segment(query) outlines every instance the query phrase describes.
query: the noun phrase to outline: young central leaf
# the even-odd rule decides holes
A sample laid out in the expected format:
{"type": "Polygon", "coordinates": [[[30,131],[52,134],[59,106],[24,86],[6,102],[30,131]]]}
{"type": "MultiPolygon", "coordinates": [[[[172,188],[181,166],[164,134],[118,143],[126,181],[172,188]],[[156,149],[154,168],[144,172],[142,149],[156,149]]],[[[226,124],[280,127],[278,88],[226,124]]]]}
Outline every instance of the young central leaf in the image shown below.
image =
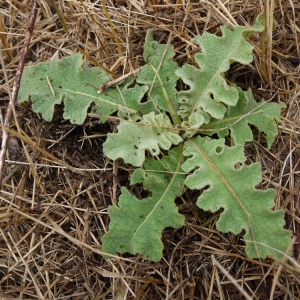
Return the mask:
{"type": "Polygon", "coordinates": [[[118,133],[111,134],[109,133],[106,141],[103,146],[104,154],[111,159],[114,160],[121,157],[127,163],[129,163],[135,166],[142,166],[145,159],[145,151],[147,150],[154,156],[160,155],[160,149],[169,150],[172,145],[176,145],[183,141],[178,132],[172,129],[172,125],[168,117],[162,114],[156,115],[153,112],[143,116],[143,120],[138,123],[134,123],[122,121],[118,127],[118,133]]]}
{"type": "Polygon", "coordinates": [[[283,210],[271,211],[271,209],[274,205],[274,199],[276,191],[272,189],[263,190],[259,190],[255,188],[261,181],[260,163],[255,163],[248,166],[244,164],[246,159],[243,152],[243,145],[238,145],[231,147],[225,146],[224,139],[212,140],[207,137],[205,138],[197,137],[186,142],[185,146],[184,155],[189,157],[183,165],[182,169],[187,172],[194,171],[192,175],[187,176],[185,183],[191,189],[199,189],[207,188],[202,193],[198,199],[197,204],[200,208],[214,212],[222,208],[224,209],[217,223],[217,229],[224,232],[230,232],[237,234],[244,229],[246,233],[244,237],[246,242],[246,252],[249,257],[253,258],[255,257],[264,258],[269,255],[281,258],[290,240],[291,232],[282,228],[285,223],[283,210]]]}
{"type": "Polygon", "coordinates": [[[205,32],[202,36],[198,36],[193,40],[201,46],[202,53],[195,55],[195,60],[200,68],[199,70],[190,65],[184,65],[181,70],[175,71],[190,88],[189,90],[178,92],[179,109],[178,113],[185,122],[186,125],[192,128],[198,128],[204,123],[209,123],[209,116],[218,119],[222,119],[226,111],[226,106],[235,106],[238,99],[238,91],[233,86],[229,86],[224,78],[224,73],[229,70],[230,66],[233,62],[238,62],[246,65],[252,61],[252,47],[245,39],[254,33],[262,31],[264,28],[257,19],[255,26],[252,28],[248,28],[239,26],[232,29],[225,26],[221,27],[222,33],[222,38],[205,32]]]}
{"type": "Polygon", "coordinates": [[[140,200],[131,194],[126,188],[122,188],[122,194],[119,199],[118,206],[109,206],[108,211],[111,220],[108,231],[102,238],[103,247],[102,251],[111,254],[128,252],[132,254],[141,254],[146,258],[153,261],[159,261],[162,256],[163,244],[161,240],[162,231],[167,227],[180,228],[184,223],[184,217],[179,214],[174,201],[176,197],[180,195],[185,176],[183,175],[180,167],[182,162],[182,145],[181,145],[169,151],[169,155],[164,157],[159,161],[147,158],[145,162],[146,171],[138,168],[133,174],[131,180],[131,184],[142,182],[152,193],[152,197],[140,200]]]}

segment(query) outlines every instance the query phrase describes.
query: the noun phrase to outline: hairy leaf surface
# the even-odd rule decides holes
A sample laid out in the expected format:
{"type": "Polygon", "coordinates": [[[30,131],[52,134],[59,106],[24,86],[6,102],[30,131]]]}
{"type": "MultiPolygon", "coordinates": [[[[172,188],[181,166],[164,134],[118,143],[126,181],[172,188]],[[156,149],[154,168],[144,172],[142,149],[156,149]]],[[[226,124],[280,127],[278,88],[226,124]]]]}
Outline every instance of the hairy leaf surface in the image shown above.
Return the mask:
{"type": "Polygon", "coordinates": [[[118,206],[109,206],[108,211],[111,220],[108,231],[102,238],[103,247],[102,251],[112,254],[128,252],[132,254],[142,254],[144,257],[153,261],[158,261],[162,258],[163,244],[161,240],[162,231],[167,227],[180,228],[184,223],[184,217],[178,213],[178,210],[174,202],[175,198],[180,195],[185,176],[183,175],[180,167],[182,162],[182,146],[179,146],[169,151],[169,155],[164,157],[159,161],[147,158],[145,162],[145,167],[147,170],[138,169],[132,174],[131,183],[133,184],[141,182],[152,192],[152,197],[140,200],[131,194],[126,188],[122,187],[122,193],[119,199],[118,206]]]}
{"type": "Polygon", "coordinates": [[[230,134],[233,139],[235,144],[244,144],[253,140],[252,132],[249,125],[255,125],[260,131],[265,133],[269,149],[278,133],[276,122],[281,122],[280,115],[282,108],[286,107],[284,103],[268,103],[263,100],[257,104],[250,89],[245,92],[238,88],[239,94],[239,100],[236,106],[228,108],[227,112],[222,120],[212,119],[208,125],[204,125],[201,129],[217,129],[226,128],[226,129],[209,132],[204,133],[210,134],[217,133],[220,138],[224,137],[230,134]]]}
{"type": "Polygon", "coordinates": [[[232,29],[224,26],[221,27],[222,37],[218,37],[206,32],[201,36],[197,36],[193,41],[201,46],[202,53],[195,55],[195,60],[200,68],[200,70],[190,65],[185,65],[175,73],[180,76],[185,84],[189,85],[189,90],[178,92],[179,109],[178,113],[184,121],[185,127],[198,128],[203,124],[209,123],[209,116],[220,120],[224,117],[226,110],[226,106],[235,106],[238,100],[238,92],[236,88],[227,84],[224,78],[224,73],[229,70],[230,66],[233,62],[238,62],[246,65],[252,61],[252,45],[245,40],[252,34],[261,31],[265,28],[260,24],[261,19],[257,19],[255,26],[251,28],[239,26],[232,29]]]}
{"type": "Polygon", "coordinates": [[[260,163],[256,163],[249,165],[245,164],[246,158],[244,154],[242,145],[237,145],[233,147],[228,147],[224,145],[225,139],[213,140],[207,137],[206,138],[196,137],[186,142],[185,145],[184,155],[189,157],[183,165],[182,169],[187,172],[195,171],[190,175],[186,177],[185,184],[192,189],[205,189],[198,199],[197,204],[200,208],[214,212],[222,208],[223,210],[217,223],[217,229],[224,232],[230,232],[237,234],[245,229],[246,252],[249,257],[257,257],[264,258],[269,255],[281,258],[289,243],[291,235],[290,231],[283,229],[284,223],[284,210],[270,211],[274,204],[274,198],[277,191],[272,189],[262,190],[255,189],[261,181],[260,163]]]}
{"type": "Polygon", "coordinates": [[[130,85],[132,81],[128,80],[118,87],[120,89],[110,88],[98,95],[96,87],[110,81],[109,76],[100,67],[89,68],[82,59],[81,54],[75,54],[61,60],[55,59],[48,63],[41,63],[37,65],[28,67],[24,71],[18,97],[19,102],[32,102],[32,109],[36,112],[41,113],[46,121],[52,121],[55,105],[64,103],[64,118],[76,124],[82,124],[86,117],[88,108],[94,103],[94,112],[104,115],[110,115],[119,110],[127,114],[135,114],[139,112],[148,113],[154,110],[154,105],[150,102],[140,103],[148,87],[135,85],[132,89],[130,85]]]}
{"type": "Polygon", "coordinates": [[[106,156],[114,160],[118,158],[123,158],[124,161],[138,167],[142,165],[145,159],[145,150],[149,151],[151,155],[155,156],[160,154],[160,149],[169,150],[172,145],[177,145],[183,140],[176,130],[172,130],[172,125],[169,118],[162,114],[155,115],[153,111],[152,113],[143,116],[143,120],[138,123],[133,123],[125,121],[122,121],[118,127],[118,133],[109,133],[106,141],[103,146],[103,150],[106,156]]]}
{"type": "Polygon", "coordinates": [[[174,72],[179,69],[178,65],[172,60],[175,54],[173,45],[169,45],[159,44],[153,37],[153,30],[148,30],[145,41],[144,52],[144,59],[147,64],[141,70],[138,75],[137,82],[148,86],[150,90],[149,89],[148,102],[153,101],[155,105],[160,109],[169,112],[173,116],[177,115],[178,104],[176,96],[176,83],[179,77],[174,72]]]}

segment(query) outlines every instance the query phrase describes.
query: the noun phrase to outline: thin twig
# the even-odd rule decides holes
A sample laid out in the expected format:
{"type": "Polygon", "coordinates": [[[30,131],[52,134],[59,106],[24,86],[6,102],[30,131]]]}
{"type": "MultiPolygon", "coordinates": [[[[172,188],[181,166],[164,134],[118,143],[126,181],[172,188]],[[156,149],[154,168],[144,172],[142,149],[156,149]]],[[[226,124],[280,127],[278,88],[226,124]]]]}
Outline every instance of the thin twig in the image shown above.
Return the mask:
{"type": "Polygon", "coordinates": [[[211,256],[211,257],[213,265],[220,269],[220,270],[230,281],[239,291],[247,300],[251,300],[252,298],[247,292],[243,290],[243,289],[237,282],[231,274],[215,259],[214,255],[211,256]]]}
{"type": "Polygon", "coordinates": [[[120,83],[120,82],[133,75],[140,71],[143,68],[141,67],[137,69],[120,77],[106,83],[99,86],[98,92],[99,94],[103,92],[104,92],[104,90],[110,87],[120,83]]]}
{"type": "MultiPolygon", "coordinates": [[[[10,102],[8,106],[4,121],[4,127],[10,128],[10,126],[13,114],[13,108],[17,101],[17,97],[20,85],[22,73],[24,68],[25,60],[28,51],[29,45],[33,30],[38,10],[38,6],[37,1],[34,1],[28,28],[25,35],[25,39],[22,51],[20,56],[20,60],[17,68],[17,72],[15,78],[12,90],[12,94],[10,98],[10,102]]],[[[2,187],[2,182],[4,170],[6,155],[8,144],[9,133],[3,128],[2,146],[0,152],[0,191],[2,187]]]]}
{"type": "Polygon", "coordinates": [[[117,181],[118,165],[118,160],[114,160],[116,161],[113,161],[113,187],[112,191],[113,195],[112,200],[112,204],[115,205],[117,204],[117,181]]]}

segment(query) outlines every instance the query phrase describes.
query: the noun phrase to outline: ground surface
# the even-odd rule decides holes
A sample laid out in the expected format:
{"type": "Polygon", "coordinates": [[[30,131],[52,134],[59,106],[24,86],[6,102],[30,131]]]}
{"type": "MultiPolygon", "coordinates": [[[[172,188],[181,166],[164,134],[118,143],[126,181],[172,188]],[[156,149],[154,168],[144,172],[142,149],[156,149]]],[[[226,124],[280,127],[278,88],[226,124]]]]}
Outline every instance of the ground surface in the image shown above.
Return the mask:
{"type": "MultiPolygon", "coordinates": [[[[115,128],[116,123],[99,124],[88,119],[83,126],[72,125],[62,119],[61,107],[57,108],[53,122],[47,123],[28,108],[16,106],[17,117],[10,126],[15,130],[18,121],[20,134],[36,143],[44,152],[25,143],[10,144],[10,159],[19,161],[6,166],[0,200],[0,299],[268,299],[300,299],[300,269],[289,261],[276,265],[273,260],[251,260],[245,256],[240,236],[220,233],[214,228],[219,215],[200,211],[195,204],[198,194],[189,192],[185,198],[178,201],[180,212],[186,216],[185,226],[178,230],[168,229],[163,232],[164,258],[158,263],[127,255],[109,261],[102,259],[100,238],[108,228],[107,207],[119,193],[119,186],[128,184],[128,172],[126,166],[115,166],[101,153],[106,134],[115,128]],[[75,173],[56,166],[49,153],[78,169],[75,173]]],[[[50,1],[39,0],[40,7],[26,62],[36,63],[50,60],[58,51],[60,58],[78,52],[75,43],[98,62],[118,76],[135,70],[143,64],[142,53],[147,28],[154,28],[156,39],[165,43],[171,33],[176,52],[176,60],[180,65],[193,62],[193,55],[199,51],[191,40],[196,35],[206,31],[220,35],[220,26],[229,22],[249,26],[253,25],[256,15],[264,11],[277,25],[270,38],[258,34],[250,39],[254,47],[254,62],[248,66],[234,65],[226,77],[245,89],[251,86],[257,98],[268,99],[275,95],[273,101],[284,101],[287,107],[282,116],[285,124],[270,151],[262,146],[263,137],[256,135],[256,141],[247,145],[246,152],[248,160],[261,162],[263,170],[263,187],[277,188],[276,207],[286,209],[286,226],[297,235],[293,245],[294,257],[299,262],[300,229],[299,224],[300,120],[300,76],[299,72],[300,6],[299,1],[211,1],[138,1],[56,1],[65,21],[62,21],[50,1]]],[[[12,87],[32,7],[32,1],[7,0],[0,3],[1,68],[0,77],[0,100],[3,119],[9,100],[9,91],[12,87]]],[[[92,66],[93,62],[87,58],[87,63],[92,66]]]]}

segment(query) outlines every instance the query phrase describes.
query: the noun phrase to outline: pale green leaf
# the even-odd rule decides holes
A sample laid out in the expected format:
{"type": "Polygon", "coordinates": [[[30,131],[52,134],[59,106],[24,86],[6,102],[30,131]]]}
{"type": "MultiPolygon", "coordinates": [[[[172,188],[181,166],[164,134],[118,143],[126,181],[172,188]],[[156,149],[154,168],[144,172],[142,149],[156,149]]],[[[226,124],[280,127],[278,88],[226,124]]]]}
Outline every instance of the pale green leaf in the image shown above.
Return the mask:
{"type": "Polygon", "coordinates": [[[175,116],[177,112],[178,106],[176,95],[176,83],[179,77],[174,72],[179,69],[178,65],[172,60],[175,54],[173,45],[169,45],[159,44],[153,37],[153,30],[148,30],[145,41],[144,52],[144,59],[147,64],[142,69],[138,74],[137,82],[148,86],[151,92],[148,96],[148,102],[153,101],[158,108],[168,112],[173,116],[175,116]]]}
{"type": "Polygon", "coordinates": [[[118,85],[118,88],[111,88],[107,89],[97,97],[92,112],[97,114],[104,115],[110,115],[116,111],[121,118],[133,118],[133,116],[141,116],[139,115],[152,112],[155,108],[152,102],[148,101],[142,102],[142,99],[147,91],[149,87],[145,86],[134,85],[134,80],[131,78],[127,78],[122,84],[118,85]]]}
{"type": "Polygon", "coordinates": [[[189,87],[187,91],[178,91],[179,108],[178,113],[185,122],[186,120],[191,128],[199,127],[204,123],[208,123],[207,117],[203,118],[200,123],[199,117],[193,118],[194,114],[202,114],[203,111],[212,117],[218,119],[223,119],[227,106],[235,106],[238,100],[238,92],[235,87],[228,85],[224,77],[224,73],[229,70],[230,66],[233,62],[238,62],[246,65],[252,61],[252,52],[253,46],[245,40],[251,35],[256,32],[260,32],[265,28],[260,24],[261,19],[258,18],[254,27],[250,28],[239,26],[230,29],[225,26],[221,26],[222,36],[220,37],[204,32],[202,36],[197,36],[193,41],[201,46],[202,53],[195,55],[195,60],[200,68],[200,70],[190,65],[184,65],[181,69],[176,72],[189,87]]]}
{"type": "Polygon", "coordinates": [[[142,182],[152,193],[152,197],[140,200],[131,194],[126,188],[122,188],[122,193],[119,199],[118,206],[109,206],[108,211],[111,220],[108,231],[102,238],[103,247],[102,251],[111,254],[128,252],[132,254],[141,254],[146,258],[153,261],[158,261],[162,258],[163,244],[161,240],[162,231],[167,227],[180,228],[184,223],[184,217],[178,213],[178,210],[174,202],[175,198],[181,194],[181,190],[185,177],[180,169],[182,158],[182,146],[179,146],[169,151],[169,155],[164,157],[159,161],[147,158],[145,164],[148,170],[137,169],[132,176],[133,183],[142,182]]]}
{"type": "Polygon", "coordinates": [[[93,104],[95,113],[97,113],[108,116],[120,109],[125,115],[151,112],[154,108],[153,104],[149,102],[141,103],[143,96],[149,87],[136,85],[131,88],[132,80],[128,80],[118,88],[109,88],[99,95],[96,88],[110,80],[109,76],[99,67],[89,68],[82,59],[81,54],[75,54],[61,60],[55,59],[48,63],[42,63],[32,66],[26,68],[23,74],[18,99],[19,102],[32,102],[32,108],[35,112],[40,113],[46,121],[52,121],[55,105],[64,103],[64,119],[70,119],[71,123],[82,124],[85,120],[89,107],[93,104]]]}
{"type": "Polygon", "coordinates": [[[114,160],[121,158],[127,163],[129,163],[135,166],[142,166],[145,159],[145,150],[149,151],[151,155],[156,156],[161,153],[160,148],[164,150],[169,150],[172,145],[177,145],[183,140],[178,133],[178,131],[172,129],[172,125],[168,117],[162,114],[156,115],[153,112],[144,116],[140,123],[135,123],[122,121],[118,127],[118,133],[109,133],[106,141],[103,146],[104,154],[111,159],[114,160]]]}
{"type": "Polygon", "coordinates": [[[230,134],[236,144],[244,144],[253,140],[252,132],[249,125],[253,125],[259,129],[260,131],[265,133],[269,149],[278,133],[276,122],[281,122],[280,117],[281,110],[286,107],[284,103],[268,103],[263,100],[257,104],[250,89],[245,92],[238,88],[239,94],[239,101],[235,107],[229,107],[223,119],[222,120],[212,119],[208,125],[204,125],[201,129],[218,129],[215,131],[204,133],[210,134],[217,133],[219,137],[224,137],[230,134]],[[222,128],[227,128],[219,131],[222,128]]]}
{"type": "Polygon", "coordinates": [[[217,229],[224,232],[230,232],[237,234],[245,229],[246,251],[247,255],[252,258],[257,257],[264,258],[269,255],[275,257],[282,258],[282,252],[285,252],[290,242],[291,232],[282,228],[285,224],[283,210],[272,211],[271,209],[274,205],[274,198],[277,192],[273,189],[261,190],[255,188],[261,181],[260,163],[256,163],[249,165],[245,164],[246,158],[244,154],[242,145],[237,145],[233,147],[228,147],[224,145],[225,139],[213,140],[207,137],[206,138],[196,137],[186,142],[185,145],[184,155],[189,157],[183,165],[182,169],[187,172],[195,171],[186,178],[185,184],[192,189],[204,190],[198,199],[197,204],[200,208],[214,212],[224,208],[217,223],[217,229]]]}

